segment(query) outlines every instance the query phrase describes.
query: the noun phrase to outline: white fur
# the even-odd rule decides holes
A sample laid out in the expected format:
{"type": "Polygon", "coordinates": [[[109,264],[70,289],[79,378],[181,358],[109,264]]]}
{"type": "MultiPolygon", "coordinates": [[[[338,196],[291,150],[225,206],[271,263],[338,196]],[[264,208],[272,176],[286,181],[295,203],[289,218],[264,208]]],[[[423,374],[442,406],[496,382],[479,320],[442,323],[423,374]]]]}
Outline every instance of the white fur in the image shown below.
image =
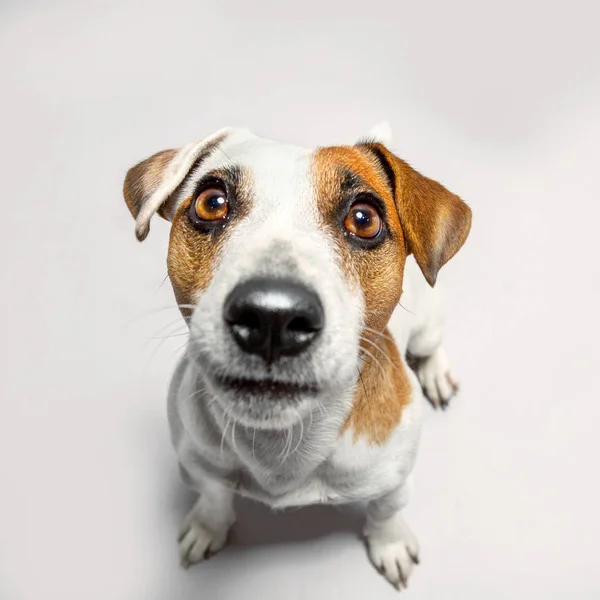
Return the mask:
{"type": "Polygon", "coordinates": [[[418,378],[429,399],[430,399],[436,408],[447,404],[457,390],[457,386],[454,379],[446,352],[442,346],[438,346],[432,354],[423,359],[417,369],[418,378]]]}
{"type": "MultiPolygon", "coordinates": [[[[399,513],[407,501],[420,430],[422,399],[421,387],[414,373],[405,365],[414,392],[399,424],[385,443],[378,445],[361,438],[356,440],[351,429],[340,435],[357,385],[359,332],[364,308],[362,290],[350,288],[337,262],[334,245],[321,229],[310,175],[311,152],[230,130],[228,137],[192,175],[180,197],[185,199],[201,176],[223,165],[239,165],[251,174],[254,203],[250,214],[230,231],[208,289],[197,295],[188,348],[174,375],[169,394],[169,419],[172,437],[184,478],[201,496],[184,523],[180,545],[183,565],[201,561],[207,552],[216,552],[223,546],[234,517],[232,499],[235,493],[251,497],[277,508],[322,503],[368,502],[366,534],[371,559],[395,585],[406,581],[418,554],[418,544],[399,513]],[[256,414],[239,406],[234,394],[221,390],[214,382],[214,373],[226,372],[241,377],[272,377],[257,356],[244,356],[231,341],[220,313],[227,294],[241,281],[256,274],[290,275],[316,290],[325,308],[326,327],[310,356],[280,367],[275,376],[290,380],[310,378],[322,388],[317,398],[308,397],[295,406],[254,406],[256,414]]],[[[391,323],[402,357],[407,350],[425,359],[420,374],[423,383],[448,396],[441,382],[449,368],[441,345],[441,313],[438,292],[429,287],[412,259],[407,260],[402,303],[391,323]]],[[[140,214],[137,225],[143,229],[162,195],[175,189],[205,142],[182,151],[168,179],[140,214]]],[[[390,140],[389,125],[376,129],[378,139],[390,140]]]]}
{"type": "Polygon", "coordinates": [[[371,140],[379,142],[387,146],[391,145],[393,137],[390,123],[387,121],[382,121],[373,126],[369,131],[366,137],[371,140]]]}
{"type": "Polygon", "coordinates": [[[183,567],[199,562],[222,549],[226,542],[229,529],[235,521],[235,514],[233,508],[233,496],[222,486],[207,479],[203,481],[202,494],[184,521],[180,533],[180,556],[183,567]]]}

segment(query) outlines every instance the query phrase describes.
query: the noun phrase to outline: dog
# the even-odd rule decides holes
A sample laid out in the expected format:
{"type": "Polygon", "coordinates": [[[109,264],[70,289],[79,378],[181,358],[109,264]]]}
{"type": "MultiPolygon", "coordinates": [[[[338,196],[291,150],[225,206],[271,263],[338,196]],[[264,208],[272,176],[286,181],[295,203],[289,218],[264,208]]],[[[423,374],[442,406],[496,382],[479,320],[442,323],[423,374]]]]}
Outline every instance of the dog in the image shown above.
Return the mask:
{"type": "Polygon", "coordinates": [[[458,389],[442,344],[441,296],[435,285],[439,269],[463,246],[471,227],[471,210],[462,200],[435,181],[423,176],[392,152],[389,126],[383,123],[354,145],[305,149],[260,138],[244,128],[225,128],[201,141],[155,154],[127,171],[123,197],[136,222],[137,239],[145,239],[155,212],[171,222],[167,265],[176,300],[190,331],[187,347],[170,383],[167,418],[182,477],[200,495],[183,523],[179,543],[182,565],[197,563],[222,549],[234,520],[234,495],[247,496],[275,508],[362,502],[366,507],[365,541],[370,560],[395,587],[404,588],[419,557],[418,541],[400,514],[410,495],[425,394],[435,407],[445,407],[458,389]],[[387,324],[401,299],[407,311],[400,310],[393,336],[387,324]]]}

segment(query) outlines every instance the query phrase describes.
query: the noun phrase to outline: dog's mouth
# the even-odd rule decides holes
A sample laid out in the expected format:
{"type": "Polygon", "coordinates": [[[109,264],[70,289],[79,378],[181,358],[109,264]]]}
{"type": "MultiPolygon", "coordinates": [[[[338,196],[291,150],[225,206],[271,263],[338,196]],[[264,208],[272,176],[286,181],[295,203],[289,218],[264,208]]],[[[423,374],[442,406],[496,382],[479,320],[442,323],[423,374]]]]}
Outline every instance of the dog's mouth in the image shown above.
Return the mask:
{"type": "Polygon", "coordinates": [[[219,405],[225,412],[228,418],[233,418],[240,424],[256,428],[279,429],[289,427],[305,417],[314,407],[322,390],[317,384],[292,382],[273,379],[263,379],[222,375],[217,376],[213,375],[207,378],[212,388],[219,405]]]}
{"type": "Polygon", "coordinates": [[[280,401],[292,401],[296,399],[314,396],[320,392],[320,388],[314,383],[301,383],[281,381],[270,379],[261,379],[243,378],[227,376],[217,376],[212,379],[218,387],[224,390],[239,394],[240,396],[259,397],[265,400],[280,401]]]}

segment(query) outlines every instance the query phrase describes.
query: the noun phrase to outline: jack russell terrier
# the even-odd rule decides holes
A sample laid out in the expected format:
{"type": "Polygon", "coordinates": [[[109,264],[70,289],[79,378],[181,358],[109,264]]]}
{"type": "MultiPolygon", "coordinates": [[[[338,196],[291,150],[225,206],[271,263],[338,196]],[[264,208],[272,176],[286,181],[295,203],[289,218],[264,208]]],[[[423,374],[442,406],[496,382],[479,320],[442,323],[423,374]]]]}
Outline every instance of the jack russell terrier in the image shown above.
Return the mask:
{"type": "Polygon", "coordinates": [[[136,220],[136,238],[145,239],[155,212],[171,222],[168,272],[179,307],[189,329],[188,345],[169,386],[168,415],[172,439],[184,481],[201,495],[183,523],[179,543],[182,565],[197,563],[222,549],[235,518],[233,502],[236,493],[278,508],[323,503],[367,503],[365,534],[370,560],[398,590],[405,585],[419,554],[418,542],[400,514],[409,497],[420,429],[423,391],[435,407],[445,407],[457,389],[442,342],[442,322],[439,292],[434,286],[439,269],[461,248],[469,232],[472,212],[462,200],[435,181],[424,177],[390,151],[389,126],[383,123],[355,145],[305,149],[259,138],[245,129],[226,128],[201,141],[153,155],[128,171],[124,185],[125,202],[136,220]],[[387,323],[402,298],[405,307],[393,338],[387,323]],[[414,369],[408,366],[407,357],[415,357],[414,369]]]}

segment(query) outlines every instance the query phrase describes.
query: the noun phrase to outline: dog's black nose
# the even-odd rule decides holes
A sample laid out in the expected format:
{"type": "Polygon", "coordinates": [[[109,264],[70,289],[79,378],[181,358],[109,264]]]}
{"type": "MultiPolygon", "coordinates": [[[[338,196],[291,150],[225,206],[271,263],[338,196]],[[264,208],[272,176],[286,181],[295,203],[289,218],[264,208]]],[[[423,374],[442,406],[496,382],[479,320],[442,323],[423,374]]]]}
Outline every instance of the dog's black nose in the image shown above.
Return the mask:
{"type": "Polygon", "coordinates": [[[224,318],[229,327],[236,342],[246,352],[262,356],[269,363],[274,361],[281,355],[297,355],[308,347],[315,339],[324,326],[324,310],[319,298],[315,292],[301,284],[287,279],[253,279],[239,285],[231,292],[224,305],[224,318]]]}

